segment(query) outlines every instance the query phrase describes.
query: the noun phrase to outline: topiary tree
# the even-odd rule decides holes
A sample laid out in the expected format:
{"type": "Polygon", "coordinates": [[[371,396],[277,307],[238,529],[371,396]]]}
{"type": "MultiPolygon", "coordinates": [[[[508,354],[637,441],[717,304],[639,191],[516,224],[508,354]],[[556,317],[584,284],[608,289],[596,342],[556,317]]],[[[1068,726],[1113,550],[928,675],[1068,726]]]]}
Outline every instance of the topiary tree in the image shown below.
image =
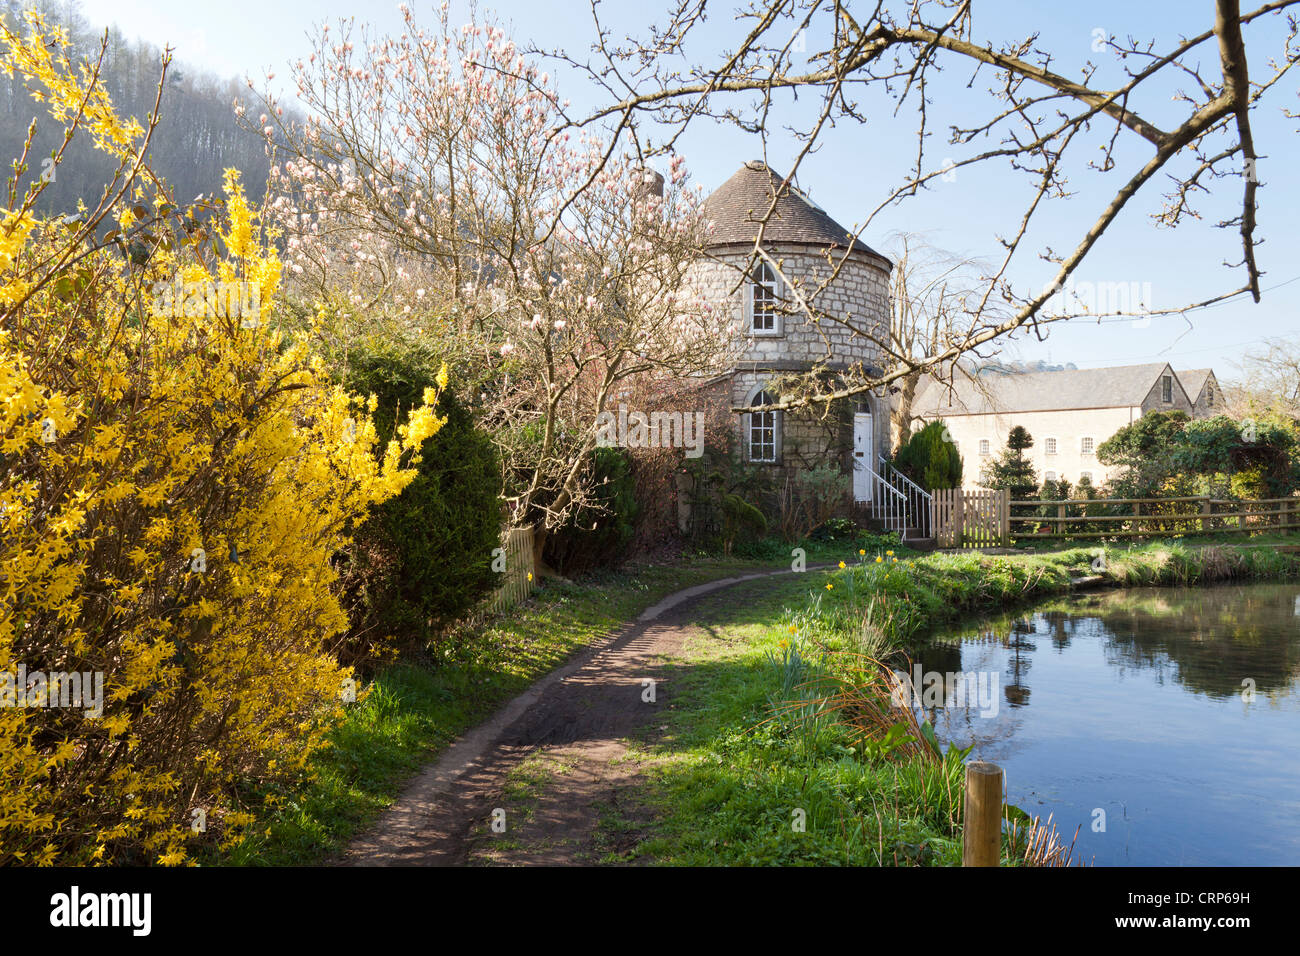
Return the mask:
{"type": "Polygon", "coordinates": [[[918,431],[911,434],[910,438],[900,447],[893,463],[909,478],[927,490],[956,488],[961,486],[963,473],[963,461],[943,421],[937,420],[928,423],[918,431]]]}
{"type": "Polygon", "coordinates": [[[1026,500],[1038,496],[1038,485],[1034,466],[1023,453],[1034,445],[1033,438],[1023,426],[1015,426],[1009,431],[1006,445],[996,461],[990,466],[985,487],[996,489],[1009,489],[1012,500],[1026,500]]]}

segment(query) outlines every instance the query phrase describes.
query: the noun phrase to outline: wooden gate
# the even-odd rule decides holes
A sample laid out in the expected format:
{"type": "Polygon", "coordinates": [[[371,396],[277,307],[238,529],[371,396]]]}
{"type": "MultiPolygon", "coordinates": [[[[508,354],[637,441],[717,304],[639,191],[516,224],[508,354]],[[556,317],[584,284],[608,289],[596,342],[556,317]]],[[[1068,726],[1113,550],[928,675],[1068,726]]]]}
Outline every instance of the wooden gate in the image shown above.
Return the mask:
{"type": "Polygon", "coordinates": [[[982,489],[967,491],[960,489],[939,489],[932,491],[932,526],[937,546],[941,548],[980,548],[1000,546],[1004,547],[1009,544],[1010,502],[1009,491],[982,489]]]}
{"type": "Polygon", "coordinates": [[[535,586],[534,547],[533,529],[529,527],[511,529],[502,540],[505,562],[504,583],[491,600],[490,609],[494,612],[500,612],[526,599],[535,586]]]}

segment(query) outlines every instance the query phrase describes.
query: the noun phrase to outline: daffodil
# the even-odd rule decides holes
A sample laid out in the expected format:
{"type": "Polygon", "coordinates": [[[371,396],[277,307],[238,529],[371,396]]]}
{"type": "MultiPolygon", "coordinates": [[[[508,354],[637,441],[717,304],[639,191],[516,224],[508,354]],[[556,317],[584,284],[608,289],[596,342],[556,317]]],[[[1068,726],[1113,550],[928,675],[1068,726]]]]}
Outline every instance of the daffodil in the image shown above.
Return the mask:
{"type": "Polygon", "coordinates": [[[833,585],[830,583],[826,583],[825,587],[827,591],[833,590],[833,585]]]}
{"type": "Polygon", "coordinates": [[[875,559],[876,564],[877,563],[882,563],[883,559],[880,555],[877,555],[875,559]]]}
{"type": "Polygon", "coordinates": [[[846,565],[844,561],[840,561],[838,565],[839,569],[845,569],[846,565]]]}

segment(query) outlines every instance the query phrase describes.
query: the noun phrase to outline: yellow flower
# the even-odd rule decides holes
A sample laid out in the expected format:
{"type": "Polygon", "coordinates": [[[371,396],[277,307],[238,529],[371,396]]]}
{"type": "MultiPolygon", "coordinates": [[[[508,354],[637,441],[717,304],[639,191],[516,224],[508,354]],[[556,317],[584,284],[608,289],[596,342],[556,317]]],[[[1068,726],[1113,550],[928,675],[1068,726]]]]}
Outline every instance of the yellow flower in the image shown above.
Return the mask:
{"type": "Polygon", "coordinates": [[[826,583],[825,587],[828,591],[833,589],[833,585],[830,583],[826,583]]]}
{"type": "Polygon", "coordinates": [[[789,644],[788,640],[782,639],[779,643],[779,647],[783,649],[788,648],[789,644]]]}
{"type": "Polygon", "coordinates": [[[792,624],[788,629],[790,634],[795,634],[796,632],[796,627],[792,624]]]}
{"type": "Polygon", "coordinates": [[[891,550],[887,550],[886,553],[887,556],[893,556],[894,554],[895,553],[891,550]]]}
{"type": "Polygon", "coordinates": [[[844,561],[840,561],[838,565],[839,569],[845,569],[846,565],[844,561]]]}
{"type": "Polygon", "coordinates": [[[861,556],[865,556],[866,552],[864,548],[859,550],[859,555],[861,556]]]}
{"type": "Polygon", "coordinates": [[[877,555],[875,559],[876,564],[877,563],[882,563],[883,559],[880,555],[877,555]]]}
{"type": "Polygon", "coordinates": [[[533,579],[533,574],[529,571],[527,575],[527,579],[530,583],[533,579]]]}
{"type": "Polygon", "coordinates": [[[890,558],[892,563],[897,563],[897,557],[890,558]]]}

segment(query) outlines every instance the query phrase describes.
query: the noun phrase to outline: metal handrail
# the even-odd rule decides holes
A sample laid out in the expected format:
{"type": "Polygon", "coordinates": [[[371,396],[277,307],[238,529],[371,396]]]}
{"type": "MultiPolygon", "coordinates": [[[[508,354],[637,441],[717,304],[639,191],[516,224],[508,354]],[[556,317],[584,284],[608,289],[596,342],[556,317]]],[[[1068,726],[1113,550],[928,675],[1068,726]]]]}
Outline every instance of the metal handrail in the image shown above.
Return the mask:
{"type": "Polygon", "coordinates": [[[878,457],[881,464],[890,472],[892,472],[891,478],[894,477],[901,479],[908,487],[921,495],[930,498],[930,493],[916,483],[889,462],[883,455],[879,455],[878,457]]]}
{"type": "Polygon", "coordinates": [[[892,485],[887,477],[874,472],[872,472],[872,476],[875,480],[875,484],[879,487],[882,487],[898,498],[906,500],[908,496],[902,491],[892,485]]]}
{"type": "Polygon", "coordinates": [[[868,468],[873,489],[887,489],[891,495],[883,502],[878,495],[873,494],[871,502],[871,512],[874,518],[882,522],[886,530],[897,531],[903,539],[907,539],[909,530],[915,531],[921,539],[930,537],[932,495],[889,463],[882,454],[878,458],[881,471],[868,468]],[[897,486],[900,478],[902,487],[897,486]]]}

